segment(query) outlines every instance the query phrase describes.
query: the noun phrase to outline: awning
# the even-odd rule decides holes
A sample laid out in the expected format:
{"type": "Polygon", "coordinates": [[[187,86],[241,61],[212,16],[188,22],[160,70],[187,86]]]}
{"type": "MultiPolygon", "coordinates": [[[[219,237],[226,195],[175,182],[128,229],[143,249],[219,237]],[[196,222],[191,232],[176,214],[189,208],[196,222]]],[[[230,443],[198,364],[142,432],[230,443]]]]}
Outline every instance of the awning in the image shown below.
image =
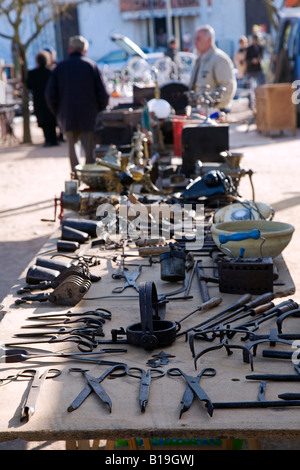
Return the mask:
{"type": "MultiPolygon", "coordinates": [[[[133,19],[139,20],[153,18],[160,18],[167,17],[167,9],[153,9],[153,11],[147,10],[131,11],[121,13],[122,18],[125,20],[135,20],[133,19]]],[[[199,8],[195,7],[188,8],[184,7],[185,8],[172,8],[172,16],[178,17],[187,16],[199,16],[199,8]]]]}

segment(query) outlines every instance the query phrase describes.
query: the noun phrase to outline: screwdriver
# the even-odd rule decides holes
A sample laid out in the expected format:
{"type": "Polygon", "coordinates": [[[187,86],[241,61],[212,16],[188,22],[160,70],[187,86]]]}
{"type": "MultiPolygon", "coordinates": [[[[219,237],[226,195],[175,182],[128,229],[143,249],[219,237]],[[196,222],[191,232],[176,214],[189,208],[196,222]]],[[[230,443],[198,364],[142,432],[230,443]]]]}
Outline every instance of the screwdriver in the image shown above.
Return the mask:
{"type": "Polygon", "coordinates": [[[230,306],[225,309],[214,316],[187,330],[186,330],[180,334],[188,333],[190,331],[195,330],[209,324],[209,327],[212,327],[219,323],[220,320],[223,315],[228,312],[232,312],[222,320],[226,320],[230,317],[232,317],[248,310],[252,309],[269,302],[274,299],[274,293],[267,293],[259,296],[253,300],[250,299],[252,298],[250,294],[246,294],[242,296],[239,300],[235,302],[230,306]]]}
{"type": "Polygon", "coordinates": [[[203,303],[191,312],[186,315],[179,320],[178,319],[178,323],[180,323],[182,322],[193,314],[199,311],[205,311],[218,305],[222,302],[222,299],[219,297],[214,297],[203,303]]]}

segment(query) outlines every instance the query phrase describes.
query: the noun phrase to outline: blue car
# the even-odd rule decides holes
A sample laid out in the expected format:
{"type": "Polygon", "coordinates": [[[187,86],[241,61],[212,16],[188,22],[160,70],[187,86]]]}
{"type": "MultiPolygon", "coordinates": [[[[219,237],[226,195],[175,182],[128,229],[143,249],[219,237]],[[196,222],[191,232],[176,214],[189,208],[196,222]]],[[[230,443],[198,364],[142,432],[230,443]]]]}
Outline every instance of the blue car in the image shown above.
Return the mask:
{"type": "Polygon", "coordinates": [[[293,82],[296,80],[300,80],[300,8],[287,8],[281,12],[279,29],[277,35],[273,54],[271,60],[271,73],[273,76],[274,83],[282,83],[293,82]]]}

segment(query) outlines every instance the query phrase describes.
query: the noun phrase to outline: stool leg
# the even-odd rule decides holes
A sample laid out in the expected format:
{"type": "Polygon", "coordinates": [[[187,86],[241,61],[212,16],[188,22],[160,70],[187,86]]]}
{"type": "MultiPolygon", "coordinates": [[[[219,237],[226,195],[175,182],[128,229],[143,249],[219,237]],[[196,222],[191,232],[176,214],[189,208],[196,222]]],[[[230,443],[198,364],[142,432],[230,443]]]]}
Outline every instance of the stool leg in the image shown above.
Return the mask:
{"type": "Polygon", "coordinates": [[[77,444],[76,440],[68,440],[66,441],[65,442],[66,446],[66,450],[77,450],[77,444]]]}
{"type": "Polygon", "coordinates": [[[128,440],[128,445],[130,450],[138,450],[138,446],[135,438],[131,438],[129,439],[128,440]]]}
{"type": "Polygon", "coordinates": [[[254,439],[249,439],[247,440],[248,444],[249,451],[250,450],[261,450],[261,443],[259,439],[256,439],[252,438],[254,439]]]}
{"type": "Polygon", "coordinates": [[[92,450],[98,450],[100,442],[100,439],[94,439],[92,443],[92,450]]]}
{"type": "Polygon", "coordinates": [[[107,441],[106,445],[105,450],[114,450],[115,445],[115,441],[113,440],[107,440],[107,441]]]}
{"type": "Polygon", "coordinates": [[[222,450],[232,450],[233,448],[234,440],[232,439],[222,439],[222,450]]]}
{"type": "Polygon", "coordinates": [[[144,449],[147,450],[153,450],[151,442],[149,438],[143,438],[144,449]]]}

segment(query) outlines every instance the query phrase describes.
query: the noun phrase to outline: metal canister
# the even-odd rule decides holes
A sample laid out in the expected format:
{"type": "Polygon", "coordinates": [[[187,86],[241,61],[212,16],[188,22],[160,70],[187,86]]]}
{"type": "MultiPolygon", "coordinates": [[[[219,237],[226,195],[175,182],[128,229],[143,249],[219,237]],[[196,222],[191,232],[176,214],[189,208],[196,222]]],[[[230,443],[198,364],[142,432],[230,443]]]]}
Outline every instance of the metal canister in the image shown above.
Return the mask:
{"type": "Polygon", "coordinates": [[[161,254],[160,256],[161,276],[161,280],[172,282],[180,281],[185,279],[185,252],[182,250],[176,249],[172,246],[170,246],[170,251],[161,254]]]}

